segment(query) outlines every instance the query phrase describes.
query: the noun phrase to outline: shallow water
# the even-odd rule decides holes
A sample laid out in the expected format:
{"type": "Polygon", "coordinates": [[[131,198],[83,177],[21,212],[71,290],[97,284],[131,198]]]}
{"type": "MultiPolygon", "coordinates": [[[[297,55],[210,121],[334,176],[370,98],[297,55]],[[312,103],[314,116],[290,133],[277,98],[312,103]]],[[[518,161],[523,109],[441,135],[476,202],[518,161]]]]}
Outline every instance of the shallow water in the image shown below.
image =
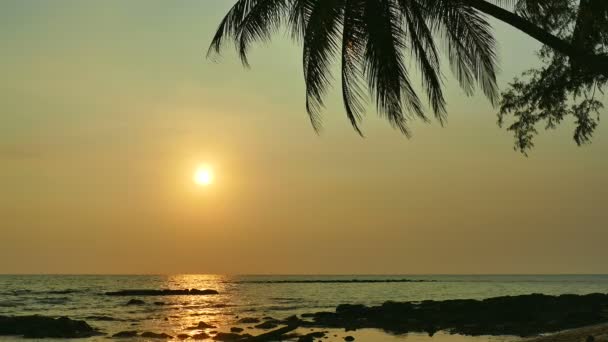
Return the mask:
{"type": "MultiPolygon", "coordinates": [[[[535,293],[554,294],[608,293],[608,276],[402,276],[233,276],[199,275],[149,276],[20,276],[0,275],[0,315],[25,315],[38,314],[82,319],[110,335],[125,330],[163,332],[174,336],[183,332],[194,333],[184,330],[202,320],[219,328],[208,330],[228,331],[239,317],[272,317],[281,319],[294,314],[319,311],[333,311],[338,304],[345,303],[379,304],[388,300],[398,301],[439,300],[461,298],[479,299],[498,296],[535,293]],[[109,297],[103,292],[127,289],[180,289],[184,288],[217,289],[221,294],[211,296],[109,297]],[[139,306],[125,306],[131,298],[143,299],[147,304],[139,306]],[[425,282],[399,282],[403,279],[420,280],[425,282]],[[153,303],[162,302],[162,306],[153,303]]],[[[403,341],[468,342],[506,339],[474,338],[439,333],[432,338],[418,334],[392,336],[376,330],[365,329],[355,332],[332,331],[328,340],[342,341],[344,336],[353,335],[359,341],[403,341]]],[[[240,325],[246,332],[259,333],[245,325],[240,325]]],[[[106,336],[87,340],[107,340],[106,336]]],[[[0,338],[1,341],[15,338],[0,338]]]]}

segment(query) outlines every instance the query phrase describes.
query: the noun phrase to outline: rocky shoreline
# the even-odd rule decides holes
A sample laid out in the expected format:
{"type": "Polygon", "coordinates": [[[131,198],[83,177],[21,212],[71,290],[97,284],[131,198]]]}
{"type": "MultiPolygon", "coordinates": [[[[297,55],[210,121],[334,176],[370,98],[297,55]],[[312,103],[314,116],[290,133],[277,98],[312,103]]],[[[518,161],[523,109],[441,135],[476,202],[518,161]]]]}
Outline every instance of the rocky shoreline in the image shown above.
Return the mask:
{"type": "MultiPolygon", "coordinates": [[[[214,331],[212,325],[201,322],[177,335],[178,339],[210,339],[222,341],[270,341],[279,340],[288,336],[299,341],[311,341],[326,333],[321,329],[343,329],[347,331],[369,328],[379,329],[392,334],[418,333],[423,332],[432,335],[438,331],[474,336],[485,335],[510,335],[528,337],[599,324],[608,323],[608,294],[601,294],[552,296],[539,294],[497,297],[481,300],[458,300],[407,302],[389,302],[376,306],[345,304],[338,306],[335,311],[308,313],[279,320],[269,317],[249,317],[235,318],[234,324],[254,324],[256,329],[269,331],[255,336],[243,333],[243,328],[234,325],[229,332],[214,331]],[[313,329],[313,332],[303,335],[294,335],[293,331],[298,328],[313,329]]],[[[64,338],[87,337],[104,334],[87,323],[67,318],[55,318],[40,316],[26,316],[16,317],[0,316],[0,335],[10,335],[40,338],[47,337],[64,338]]],[[[174,336],[161,332],[122,331],[109,335],[115,338],[121,338],[138,336],[157,339],[168,339],[174,336]]]]}

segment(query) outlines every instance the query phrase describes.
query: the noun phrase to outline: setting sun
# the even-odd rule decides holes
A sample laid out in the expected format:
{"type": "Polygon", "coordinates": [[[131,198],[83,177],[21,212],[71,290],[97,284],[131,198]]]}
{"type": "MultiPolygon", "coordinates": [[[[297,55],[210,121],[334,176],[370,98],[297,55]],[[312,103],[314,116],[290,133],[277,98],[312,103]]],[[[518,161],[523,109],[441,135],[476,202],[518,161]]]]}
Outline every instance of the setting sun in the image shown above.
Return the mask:
{"type": "Polygon", "coordinates": [[[200,186],[207,186],[213,183],[214,177],[213,172],[211,168],[207,166],[201,166],[196,169],[196,170],[193,178],[195,183],[200,186]]]}

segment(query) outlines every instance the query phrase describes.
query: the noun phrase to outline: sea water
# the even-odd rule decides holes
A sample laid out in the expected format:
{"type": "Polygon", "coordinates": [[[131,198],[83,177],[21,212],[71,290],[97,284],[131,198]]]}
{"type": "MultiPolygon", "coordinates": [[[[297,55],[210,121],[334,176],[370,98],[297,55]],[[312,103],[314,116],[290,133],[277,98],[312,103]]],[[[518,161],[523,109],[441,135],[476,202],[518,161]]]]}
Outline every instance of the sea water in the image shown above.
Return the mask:
{"type": "MultiPolygon", "coordinates": [[[[427,275],[363,276],[359,275],[285,276],[167,275],[0,275],[0,315],[30,315],[63,316],[84,320],[108,335],[127,330],[162,332],[175,336],[181,333],[194,333],[185,329],[203,321],[217,326],[217,331],[229,331],[230,327],[241,326],[254,335],[260,331],[236,324],[238,317],[271,317],[282,319],[292,315],[322,311],[334,311],[336,306],[343,303],[377,305],[387,301],[408,301],[458,299],[480,299],[498,296],[538,293],[555,295],[570,294],[608,293],[608,275],[427,275]],[[200,296],[116,297],[106,296],[104,292],[128,289],[187,289],[216,289],[220,295],[200,296]],[[144,300],[144,305],[125,305],[132,298],[144,300]]],[[[355,336],[357,341],[430,341],[447,342],[501,340],[515,340],[511,337],[497,338],[483,337],[471,338],[440,333],[431,339],[423,334],[391,335],[371,329],[354,332],[332,331],[326,341],[340,341],[347,335],[355,336]]],[[[107,337],[94,337],[86,341],[107,341],[107,337]]],[[[14,337],[0,337],[3,341],[16,339],[14,337]]]]}

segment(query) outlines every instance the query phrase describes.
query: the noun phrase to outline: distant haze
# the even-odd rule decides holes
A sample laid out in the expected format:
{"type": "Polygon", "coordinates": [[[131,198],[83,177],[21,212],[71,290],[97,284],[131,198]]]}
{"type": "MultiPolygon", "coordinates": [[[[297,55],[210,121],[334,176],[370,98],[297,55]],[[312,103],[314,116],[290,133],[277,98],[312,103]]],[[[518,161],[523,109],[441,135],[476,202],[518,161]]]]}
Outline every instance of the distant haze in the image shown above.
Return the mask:
{"type": "MultiPolygon", "coordinates": [[[[5,0],[0,2],[0,229],[0,273],[312,273],[316,274],[427,273],[608,273],[608,124],[602,120],[592,144],[579,149],[572,140],[572,124],[541,134],[529,159],[512,150],[513,136],[496,125],[496,112],[481,94],[467,99],[445,67],[449,119],[446,127],[412,121],[413,138],[409,141],[376,116],[372,105],[362,127],[367,138],[361,139],[350,127],[336,89],[329,95],[322,134],[315,134],[305,112],[300,47],[280,33],[271,43],[253,46],[250,70],[244,69],[230,49],[220,58],[208,61],[204,55],[216,27],[233,0],[177,1],[143,0],[51,1],[5,0]],[[193,174],[200,163],[213,166],[214,183],[202,188],[193,182],[193,174]]],[[[495,26],[501,46],[501,87],[525,70],[538,64],[536,42],[504,25],[495,26]]]]}

